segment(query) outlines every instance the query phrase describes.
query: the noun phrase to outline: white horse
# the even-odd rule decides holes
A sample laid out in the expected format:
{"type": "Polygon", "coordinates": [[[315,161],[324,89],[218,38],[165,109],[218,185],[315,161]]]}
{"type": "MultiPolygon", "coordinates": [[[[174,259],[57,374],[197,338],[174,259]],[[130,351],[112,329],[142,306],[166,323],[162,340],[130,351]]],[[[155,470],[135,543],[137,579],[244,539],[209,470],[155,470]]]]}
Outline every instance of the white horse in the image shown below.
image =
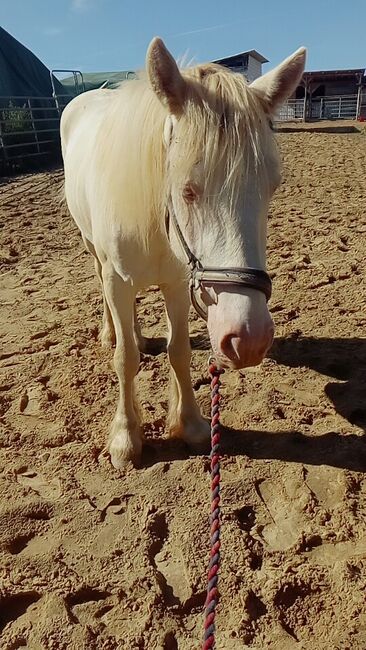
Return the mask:
{"type": "Polygon", "coordinates": [[[271,118],[296,87],[304,70],[306,50],[302,47],[276,68],[250,84],[241,76],[213,63],[180,70],[161,40],[155,37],[147,50],[146,73],[140,79],[124,83],[116,90],[101,89],[85,93],[72,100],[62,114],[61,134],[65,173],[65,193],[69,210],[80,230],[86,247],[95,258],[95,266],[103,291],[104,311],[101,344],[116,344],[114,360],[119,382],[120,396],[109,440],[112,464],[119,469],[128,461],[138,463],[142,446],[142,435],[132,387],[139,367],[139,348],[143,343],[135,312],[135,298],[138,291],[151,285],[159,285],[164,295],[168,324],[167,348],[173,376],[168,425],[171,435],[179,436],[192,446],[200,446],[209,437],[209,425],[202,417],[195,400],[190,378],[190,345],[188,328],[189,286],[195,307],[206,317],[213,352],[221,365],[236,369],[259,364],[273,341],[273,324],[267,305],[271,282],[266,273],[266,226],[269,201],[280,180],[279,156],[271,126],[271,118]]]}

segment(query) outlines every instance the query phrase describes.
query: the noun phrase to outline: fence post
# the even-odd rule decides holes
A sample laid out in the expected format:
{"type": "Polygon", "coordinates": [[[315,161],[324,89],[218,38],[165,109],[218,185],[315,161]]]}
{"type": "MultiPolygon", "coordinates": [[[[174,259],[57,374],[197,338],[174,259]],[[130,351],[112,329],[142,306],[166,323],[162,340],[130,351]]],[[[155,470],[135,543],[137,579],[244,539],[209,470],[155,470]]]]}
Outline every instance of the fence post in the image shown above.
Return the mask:
{"type": "Polygon", "coordinates": [[[55,102],[55,104],[59,117],[60,119],[61,117],[62,109],[60,105],[60,103],[58,97],[56,93],[54,93],[53,98],[55,102]]]}
{"type": "Polygon", "coordinates": [[[362,88],[361,83],[358,87],[357,99],[356,106],[356,112],[355,119],[358,120],[360,116],[361,108],[361,90],[362,88]]]}
{"type": "Polygon", "coordinates": [[[32,128],[34,132],[35,141],[37,146],[37,152],[40,153],[40,147],[39,143],[37,130],[34,119],[33,114],[30,97],[27,101],[27,102],[30,113],[32,128]]]}
{"type": "Polygon", "coordinates": [[[8,158],[7,154],[6,147],[3,137],[2,128],[2,118],[4,114],[0,111],[0,146],[2,147],[4,154],[4,159],[6,162],[8,158]]]}

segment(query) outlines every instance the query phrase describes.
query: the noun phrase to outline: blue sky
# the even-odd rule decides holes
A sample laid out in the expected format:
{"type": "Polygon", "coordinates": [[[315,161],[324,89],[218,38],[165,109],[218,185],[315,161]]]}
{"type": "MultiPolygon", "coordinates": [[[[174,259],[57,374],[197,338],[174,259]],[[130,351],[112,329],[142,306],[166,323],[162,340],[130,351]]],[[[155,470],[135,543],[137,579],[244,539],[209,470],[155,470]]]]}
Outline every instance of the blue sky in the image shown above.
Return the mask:
{"type": "Polygon", "coordinates": [[[175,57],[186,55],[197,63],[255,48],[271,61],[267,68],[276,64],[301,45],[307,46],[309,53],[307,70],[366,67],[365,29],[366,21],[366,0],[308,0],[304,3],[293,0],[230,0],[183,0],[179,2],[158,0],[10,0],[2,12],[1,26],[32,50],[49,68],[68,68],[89,71],[134,70],[143,66],[147,46],[153,36],[161,36],[175,57]]]}

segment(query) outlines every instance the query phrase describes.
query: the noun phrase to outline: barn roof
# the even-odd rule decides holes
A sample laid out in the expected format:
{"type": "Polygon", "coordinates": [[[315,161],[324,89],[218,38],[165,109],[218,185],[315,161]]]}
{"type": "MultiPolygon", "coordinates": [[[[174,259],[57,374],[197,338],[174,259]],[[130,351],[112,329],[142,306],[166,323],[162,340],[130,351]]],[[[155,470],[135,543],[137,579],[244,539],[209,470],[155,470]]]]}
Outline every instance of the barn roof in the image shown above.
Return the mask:
{"type": "Polygon", "coordinates": [[[303,77],[304,80],[324,79],[349,78],[361,77],[365,75],[365,68],[361,68],[359,69],[351,69],[333,70],[323,71],[325,70],[317,71],[312,71],[304,72],[303,77]]]}
{"type": "Polygon", "coordinates": [[[267,63],[269,60],[255,50],[251,50],[249,51],[244,51],[244,52],[232,55],[213,61],[213,63],[224,64],[228,66],[232,65],[239,64],[244,56],[251,56],[261,63],[267,63]]]}

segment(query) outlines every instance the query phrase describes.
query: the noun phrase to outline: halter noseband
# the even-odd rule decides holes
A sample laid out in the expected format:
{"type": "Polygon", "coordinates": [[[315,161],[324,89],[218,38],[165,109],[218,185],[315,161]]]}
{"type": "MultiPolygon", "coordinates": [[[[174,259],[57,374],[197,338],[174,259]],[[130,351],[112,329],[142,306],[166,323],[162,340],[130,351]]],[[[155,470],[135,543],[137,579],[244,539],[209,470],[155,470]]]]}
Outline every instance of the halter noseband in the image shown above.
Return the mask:
{"type": "Polygon", "coordinates": [[[272,291],[272,284],[271,279],[267,273],[263,270],[252,268],[225,268],[203,267],[200,262],[191,251],[183,235],[173,210],[170,212],[167,207],[165,218],[166,231],[169,240],[169,233],[170,221],[172,221],[176,234],[187,259],[187,262],[190,269],[190,294],[192,304],[198,314],[205,320],[207,320],[207,311],[197,298],[197,292],[204,284],[221,283],[225,283],[231,285],[237,285],[255,289],[261,291],[265,296],[267,301],[270,299],[272,291]]]}

